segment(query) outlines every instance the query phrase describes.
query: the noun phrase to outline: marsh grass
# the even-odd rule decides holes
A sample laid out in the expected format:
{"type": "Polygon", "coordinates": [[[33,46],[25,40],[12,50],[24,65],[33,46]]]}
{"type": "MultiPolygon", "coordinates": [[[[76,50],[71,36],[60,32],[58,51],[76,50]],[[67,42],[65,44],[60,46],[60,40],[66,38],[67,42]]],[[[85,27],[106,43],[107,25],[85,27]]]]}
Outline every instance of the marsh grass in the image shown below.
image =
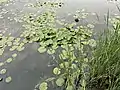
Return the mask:
{"type": "Polygon", "coordinates": [[[91,67],[91,71],[90,74],[91,72],[90,83],[93,85],[91,86],[96,86],[98,88],[103,88],[104,90],[108,89],[106,90],[120,90],[120,35],[119,33],[120,25],[118,22],[116,26],[114,29],[112,29],[104,31],[104,34],[100,36],[98,42],[97,40],[97,44],[96,48],[93,53],[93,58],[90,63],[91,67]]]}

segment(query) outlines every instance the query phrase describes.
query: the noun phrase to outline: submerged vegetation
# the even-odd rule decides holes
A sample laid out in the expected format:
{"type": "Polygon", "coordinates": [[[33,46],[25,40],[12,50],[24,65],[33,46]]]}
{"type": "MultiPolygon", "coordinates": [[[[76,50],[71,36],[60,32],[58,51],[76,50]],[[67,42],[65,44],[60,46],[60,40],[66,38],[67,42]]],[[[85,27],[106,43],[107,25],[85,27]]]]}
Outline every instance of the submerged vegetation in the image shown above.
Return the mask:
{"type": "MultiPolygon", "coordinates": [[[[50,87],[57,88],[62,88],[62,90],[86,90],[94,88],[98,88],[102,90],[120,90],[120,35],[120,17],[116,17],[115,19],[111,19],[112,24],[113,28],[109,28],[105,30],[103,34],[99,36],[99,39],[95,40],[94,37],[94,33],[93,31],[94,25],[90,24],[83,25],[79,22],[84,19],[88,16],[88,13],[87,13],[83,10],[76,11],[76,14],[71,18],[73,22],[68,22],[70,23],[65,22],[65,20],[58,19],[57,14],[57,9],[62,7],[63,3],[59,2],[59,3],[46,2],[40,3],[42,2],[38,2],[34,5],[32,4],[26,5],[35,8],[39,8],[43,7],[44,11],[38,14],[31,13],[26,15],[26,13],[22,18],[23,26],[23,30],[19,37],[14,37],[10,35],[12,34],[6,35],[4,35],[5,32],[1,33],[0,36],[0,56],[4,55],[4,51],[8,46],[9,52],[13,52],[11,56],[7,58],[4,62],[0,62],[0,67],[1,67],[6,64],[10,64],[11,62],[15,60],[18,55],[18,51],[19,52],[24,50],[26,45],[30,43],[35,43],[39,45],[38,50],[39,53],[48,53],[49,55],[58,54],[58,58],[56,57],[57,61],[56,59],[57,64],[52,68],[54,69],[50,72],[53,72],[53,76],[49,78],[43,78],[38,85],[37,84],[39,90],[49,90],[50,87]]],[[[4,68],[0,70],[0,74],[2,75],[7,73],[7,69],[4,68]]],[[[12,77],[8,76],[5,80],[6,83],[10,83],[12,81],[12,77]]],[[[3,78],[0,78],[0,81],[3,81],[3,78]]],[[[109,18],[107,18],[107,22],[109,21],[109,18]]],[[[107,24],[109,27],[108,22],[107,24]]]]}

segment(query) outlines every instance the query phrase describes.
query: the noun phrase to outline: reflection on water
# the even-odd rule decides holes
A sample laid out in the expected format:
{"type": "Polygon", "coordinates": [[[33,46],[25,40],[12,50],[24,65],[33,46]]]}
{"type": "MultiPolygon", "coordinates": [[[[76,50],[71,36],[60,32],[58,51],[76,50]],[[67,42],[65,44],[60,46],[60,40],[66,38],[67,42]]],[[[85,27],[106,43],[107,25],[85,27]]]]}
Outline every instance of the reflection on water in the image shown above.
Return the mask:
{"type": "MultiPolygon", "coordinates": [[[[37,45],[35,44],[31,44],[33,45],[28,45],[25,50],[18,54],[18,56],[14,62],[10,64],[6,65],[5,64],[2,68],[1,66],[0,69],[5,68],[7,68],[8,71],[6,75],[0,75],[0,77],[4,78],[10,75],[12,78],[12,82],[8,84],[4,83],[4,79],[1,83],[0,81],[0,90],[33,90],[35,85],[39,82],[41,74],[42,76],[43,74],[48,76],[51,75],[51,68],[47,67],[48,62],[53,59],[53,57],[48,55],[49,54],[39,54],[37,51],[37,45]]],[[[113,0],[117,2],[115,3],[110,3],[105,0],[64,0],[65,5],[64,6],[63,8],[59,9],[57,13],[59,18],[65,19],[69,12],[69,15],[75,13],[76,10],[85,8],[87,11],[87,12],[91,14],[89,17],[84,23],[89,23],[91,22],[96,25],[95,26],[96,31],[99,32],[105,28],[104,16],[109,8],[111,15],[112,15],[119,12],[118,11],[116,7],[116,4],[119,4],[119,0],[113,0]]],[[[6,31],[6,33],[12,33],[12,35],[17,37],[23,29],[22,28],[22,23],[16,21],[19,19],[23,13],[36,12],[38,11],[35,9],[25,7],[26,4],[29,3],[35,3],[35,1],[33,0],[12,0],[6,4],[2,4],[0,7],[0,31],[6,31]]],[[[8,57],[10,53],[6,50],[4,56],[0,57],[1,62],[2,61],[6,59],[6,57],[8,57]]],[[[67,21],[72,21],[70,15],[68,18],[67,16],[67,21]]]]}

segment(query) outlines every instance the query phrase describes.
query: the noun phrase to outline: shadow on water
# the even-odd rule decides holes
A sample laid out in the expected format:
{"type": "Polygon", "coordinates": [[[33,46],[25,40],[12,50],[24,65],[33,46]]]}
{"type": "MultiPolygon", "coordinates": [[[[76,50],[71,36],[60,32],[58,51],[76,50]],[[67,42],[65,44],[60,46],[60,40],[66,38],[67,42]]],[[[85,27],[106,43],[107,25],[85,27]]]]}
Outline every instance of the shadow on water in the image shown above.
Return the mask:
{"type": "MultiPolygon", "coordinates": [[[[3,75],[0,75],[1,76],[4,78],[10,75],[12,78],[12,82],[8,84],[7,85],[4,81],[0,82],[0,90],[33,90],[36,84],[39,82],[41,75],[43,76],[43,74],[48,76],[51,75],[52,75],[52,68],[47,67],[50,60],[52,60],[52,56],[50,56],[47,54],[40,54],[38,53],[36,48],[33,48],[38,46],[34,45],[28,45],[26,49],[20,53],[19,54],[15,61],[13,63],[0,67],[0,69],[5,68],[7,68],[7,74],[2,76],[3,75]]],[[[96,32],[99,32],[105,28],[104,15],[107,11],[109,7],[111,13],[115,13],[119,12],[117,11],[115,3],[110,3],[105,0],[64,0],[65,5],[63,8],[59,9],[57,13],[59,17],[64,18],[66,17],[68,13],[76,13],[74,12],[78,9],[83,9],[83,8],[87,9],[88,12],[94,12],[98,14],[99,15],[99,19],[98,21],[95,15],[94,15],[90,17],[87,19],[87,23],[91,23],[90,22],[97,24],[95,26],[96,32]]],[[[34,3],[34,0],[14,0],[6,4],[2,4],[0,7],[0,12],[4,11],[4,13],[2,13],[3,17],[4,18],[0,18],[0,31],[7,31],[8,33],[12,33],[13,36],[18,36],[22,29],[22,24],[14,21],[14,17],[20,17],[18,16],[24,13],[35,12],[37,11],[35,10],[30,8],[26,8],[24,5],[27,3],[34,3]],[[8,18],[9,17],[11,18],[8,18]]],[[[4,55],[5,56],[0,57],[0,60],[3,61],[9,55],[7,49],[4,55]]],[[[70,18],[67,19],[70,20],[70,18]]]]}

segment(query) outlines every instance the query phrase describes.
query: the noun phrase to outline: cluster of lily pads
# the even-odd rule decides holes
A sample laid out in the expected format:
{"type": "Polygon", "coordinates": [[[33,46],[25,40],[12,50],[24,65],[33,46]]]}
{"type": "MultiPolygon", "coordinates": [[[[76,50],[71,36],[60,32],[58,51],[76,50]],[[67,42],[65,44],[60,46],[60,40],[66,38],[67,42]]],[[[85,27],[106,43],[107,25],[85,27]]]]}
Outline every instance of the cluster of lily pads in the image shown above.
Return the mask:
{"type": "MultiPolygon", "coordinates": [[[[15,61],[16,56],[17,58],[17,53],[14,53],[14,50],[15,52],[15,50],[19,52],[23,50],[24,50],[25,46],[24,48],[24,45],[27,41],[25,39],[21,40],[21,38],[16,38],[12,36],[10,35],[12,34],[6,35],[5,36],[3,31],[3,34],[1,31],[0,36],[0,56],[3,56],[4,55],[4,51],[8,49],[9,49],[10,52],[13,52],[13,54],[10,56],[12,57],[10,57],[5,60],[0,62],[0,67],[2,67],[7,64],[10,64],[14,59],[15,61]]],[[[3,68],[2,70],[1,68],[0,74],[2,75],[7,73],[7,69],[3,68]]],[[[7,82],[8,84],[12,79],[10,76],[4,80],[7,82]]],[[[1,81],[4,79],[0,77],[1,78],[0,81],[1,81]]]]}
{"type": "Polygon", "coordinates": [[[25,30],[20,36],[28,40],[29,43],[31,43],[35,42],[39,44],[38,52],[43,53],[47,52],[48,54],[52,54],[56,53],[56,50],[61,48],[61,52],[59,55],[58,66],[53,68],[53,73],[57,76],[55,77],[49,78],[44,81],[39,85],[39,89],[42,90],[47,90],[49,85],[48,83],[51,82],[55,81],[56,85],[59,86],[65,86],[63,87],[67,90],[71,90],[76,89],[76,90],[80,89],[80,88],[85,90],[87,83],[86,81],[88,76],[89,72],[86,72],[85,69],[89,69],[87,54],[88,53],[86,49],[87,47],[87,50],[90,46],[92,48],[96,46],[96,43],[94,39],[92,39],[92,30],[94,27],[93,25],[89,24],[85,26],[77,24],[81,18],[80,13],[82,11],[79,11],[73,19],[74,19],[74,22],[72,23],[67,23],[60,20],[56,18],[56,12],[52,10],[47,10],[45,11],[36,17],[35,18],[34,14],[31,14],[24,16],[23,21],[26,23],[22,26],[26,29],[25,30]],[[57,26],[59,25],[60,27],[58,28],[57,26]]]}
{"type": "MultiPolygon", "coordinates": [[[[85,13],[84,10],[85,9],[76,11],[77,13],[71,18],[75,22],[69,23],[71,22],[68,23],[63,20],[58,19],[56,13],[56,8],[60,7],[64,4],[60,2],[59,3],[53,2],[38,2],[34,5],[35,4],[31,4],[27,5],[35,8],[44,7],[45,5],[45,8],[49,7],[51,9],[46,9],[42,12],[38,15],[32,14],[33,13],[28,14],[21,18],[23,25],[24,30],[23,31],[20,35],[20,36],[16,38],[11,36],[11,34],[7,35],[3,35],[3,33],[0,34],[0,55],[4,55],[4,51],[9,47],[9,51],[12,52],[17,51],[19,52],[24,50],[25,49],[25,45],[29,43],[35,43],[39,44],[38,52],[41,53],[47,53],[51,55],[56,54],[57,49],[58,50],[60,51],[59,56],[59,60],[57,60],[57,64],[53,69],[52,73],[53,72],[54,76],[40,81],[38,88],[41,90],[46,90],[50,88],[52,83],[53,87],[55,84],[58,88],[59,87],[63,88],[63,90],[85,90],[90,87],[90,82],[94,77],[91,80],[91,73],[93,74],[91,68],[92,66],[94,71],[100,68],[95,65],[97,64],[93,64],[94,61],[92,62],[93,66],[90,65],[92,59],[93,60],[94,60],[92,54],[93,54],[92,49],[93,51],[96,47],[96,42],[93,38],[93,33],[92,31],[94,27],[95,26],[91,24],[85,25],[83,25],[79,23],[82,19],[85,19],[88,15],[88,13],[85,13]]],[[[0,62],[0,67],[1,67],[6,64],[10,64],[17,57],[17,53],[13,53],[10,57],[3,62],[0,62]]],[[[119,17],[116,17],[116,19],[112,19],[111,21],[113,25],[114,29],[119,27],[118,23],[120,23],[119,17]]],[[[8,83],[13,79],[9,76],[4,80],[8,83]]],[[[5,74],[7,71],[4,67],[0,72],[0,74],[5,74]]],[[[0,81],[2,81],[2,78],[0,78],[0,81]]],[[[101,55],[100,58],[102,57],[101,55]]]]}

